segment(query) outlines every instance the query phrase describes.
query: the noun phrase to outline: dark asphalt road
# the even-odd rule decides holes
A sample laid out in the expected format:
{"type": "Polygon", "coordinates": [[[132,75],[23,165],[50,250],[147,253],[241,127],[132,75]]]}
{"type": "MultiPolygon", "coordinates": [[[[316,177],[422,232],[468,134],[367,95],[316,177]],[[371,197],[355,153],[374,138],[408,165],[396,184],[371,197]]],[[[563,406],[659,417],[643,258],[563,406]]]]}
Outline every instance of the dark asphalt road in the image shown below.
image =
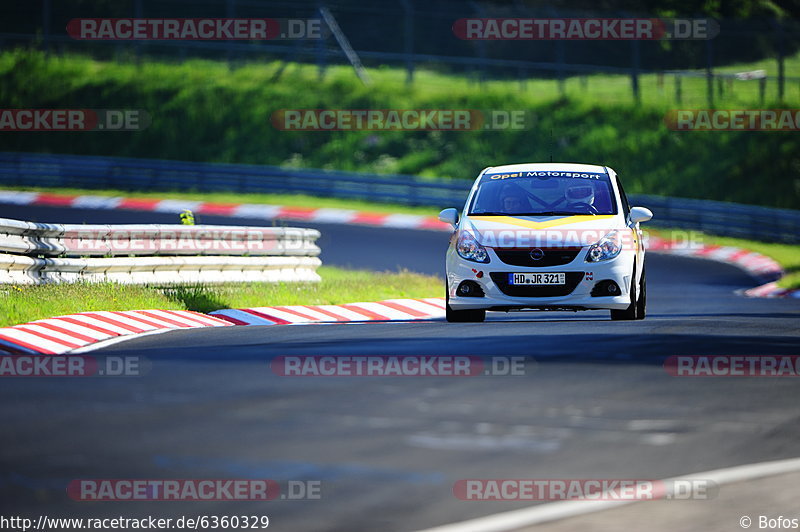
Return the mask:
{"type": "MultiPolygon", "coordinates": [[[[0,480],[0,499],[4,514],[67,516],[155,516],[268,514],[276,530],[401,531],[441,524],[523,506],[527,503],[461,502],[452,495],[454,481],[469,478],[658,478],[740,464],[800,455],[800,413],[796,378],[683,378],[668,376],[661,364],[669,355],[744,354],[751,355],[798,354],[800,300],[759,300],[737,297],[732,291],[755,284],[736,268],[707,261],[652,254],[648,258],[649,317],[642,323],[609,322],[607,312],[498,315],[485,324],[448,324],[443,322],[312,325],[178,331],[122,343],[96,352],[99,357],[122,355],[146,357],[152,369],[143,377],[75,379],[6,379],[0,386],[0,480]],[[74,502],[63,491],[69,480],[82,478],[265,478],[322,481],[321,500],[253,502],[74,502]],[[365,355],[400,354],[506,356],[526,356],[525,375],[458,378],[296,378],[275,376],[268,363],[277,356],[298,354],[365,355]]],[[[329,225],[321,226],[324,263],[386,269],[401,267],[438,274],[447,234],[418,231],[397,231],[329,225]]],[[[0,207],[0,216],[63,222],[175,222],[172,215],[0,207]]],[[[206,223],[225,223],[207,216],[206,223]]]]}

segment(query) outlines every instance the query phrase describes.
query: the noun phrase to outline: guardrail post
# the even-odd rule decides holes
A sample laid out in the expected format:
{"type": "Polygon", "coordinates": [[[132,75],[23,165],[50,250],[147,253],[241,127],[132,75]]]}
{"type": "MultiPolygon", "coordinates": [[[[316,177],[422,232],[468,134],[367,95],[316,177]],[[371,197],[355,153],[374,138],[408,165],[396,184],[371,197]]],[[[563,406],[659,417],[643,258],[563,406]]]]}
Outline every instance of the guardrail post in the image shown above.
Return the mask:
{"type": "MultiPolygon", "coordinates": [[[[235,18],[235,11],[236,13],[235,4],[235,0],[226,0],[226,17],[230,19],[231,18],[235,18]]],[[[229,71],[233,67],[232,63],[233,59],[232,48],[232,41],[226,41],[226,60],[228,65],[229,71]]]]}
{"type": "Polygon", "coordinates": [[[406,84],[409,85],[413,84],[414,70],[413,37],[414,33],[413,18],[413,7],[410,0],[402,0],[401,4],[402,4],[405,14],[404,21],[404,45],[406,68],[407,69],[406,84]]]}
{"type": "MultiPolygon", "coordinates": [[[[476,44],[479,59],[481,60],[478,67],[478,82],[480,87],[482,87],[485,80],[485,73],[484,66],[486,63],[486,44],[484,40],[477,40],[476,44]]],[[[486,18],[486,13],[482,5],[473,0],[469,0],[469,4],[476,13],[479,18],[486,18]]]]}
{"type": "MultiPolygon", "coordinates": [[[[135,0],[134,7],[134,18],[143,18],[143,0],[135,0]]],[[[137,64],[140,64],[141,59],[142,45],[142,41],[136,41],[134,45],[134,50],[137,64]]]]}
{"type": "Polygon", "coordinates": [[[705,41],[706,45],[706,69],[707,91],[707,101],[709,107],[713,107],[714,103],[713,82],[713,51],[711,41],[710,39],[705,41]]]}
{"type": "Polygon", "coordinates": [[[774,21],[777,25],[777,39],[778,41],[777,46],[778,78],[778,101],[783,103],[784,97],[785,69],[784,61],[785,49],[785,38],[784,27],[782,23],[778,21],[774,21]]]}
{"type": "Polygon", "coordinates": [[[565,45],[563,40],[559,40],[555,42],[556,50],[557,74],[559,95],[563,97],[565,94],[565,71],[564,67],[565,63],[565,45]]]}
{"type": "Polygon", "coordinates": [[[632,45],[632,58],[631,79],[634,102],[638,104],[641,102],[639,80],[640,60],[640,54],[639,41],[635,39],[631,41],[632,45]]]}
{"type": "MultiPolygon", "coordinates": [[[[321,81],[324,79],[327,65],[327,56],[326,39],[320,37],[315,41],[316,47],[315,45],[317,59],[318,73],[318,80],[321,81]]],[[[323,19],[323,4],[319,3],[317,9],[319,19],[323,19]]]]}
{"type": "Polygon", "coordinates": [[[46,53],[50,53],[50,44],[51,22],[51,0],[43,0],[42,19],[43,42],[41,42],[46,53]]]}

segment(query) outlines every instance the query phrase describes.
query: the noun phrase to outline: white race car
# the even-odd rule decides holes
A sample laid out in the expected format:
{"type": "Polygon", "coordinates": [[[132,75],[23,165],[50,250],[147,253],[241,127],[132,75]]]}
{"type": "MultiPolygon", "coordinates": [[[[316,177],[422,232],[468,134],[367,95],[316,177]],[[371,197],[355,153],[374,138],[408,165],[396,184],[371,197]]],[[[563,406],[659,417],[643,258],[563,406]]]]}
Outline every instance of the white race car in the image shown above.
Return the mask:
{"type": "Polygon", "coordinates": [[[441,211],[439,219],[455,227],[446,256],[447,320],[451,322],[483,322],[487,310],[578,310],[609,309],[613,320],[643,320],[646,310],[645,252],[639,223],[652,219],[652,212],[642,207],[630,207],[619,179],[613,170],[604,166],[562,163],[530,163],[485,168],[478,176],[471,190],[461,216],[454,207],[441,211]]]}

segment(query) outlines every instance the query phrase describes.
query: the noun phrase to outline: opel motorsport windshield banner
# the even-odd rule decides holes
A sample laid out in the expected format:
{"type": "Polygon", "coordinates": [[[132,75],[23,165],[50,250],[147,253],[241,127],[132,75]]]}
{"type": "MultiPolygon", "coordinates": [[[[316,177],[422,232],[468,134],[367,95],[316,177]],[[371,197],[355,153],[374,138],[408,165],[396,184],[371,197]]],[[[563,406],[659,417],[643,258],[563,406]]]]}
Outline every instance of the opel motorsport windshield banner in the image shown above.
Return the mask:
{"type": "Polygon", "coordinates": [[[482,182],[519,178],[538,178],[542,179],[557,178],[590,179],[597,180],[608,180],[609,176],[605,173],[585,172],[563,171],[554,170],[543,171],[540,170],[536,171],[521,171],[485,174],[482,176],[482,182]]]}

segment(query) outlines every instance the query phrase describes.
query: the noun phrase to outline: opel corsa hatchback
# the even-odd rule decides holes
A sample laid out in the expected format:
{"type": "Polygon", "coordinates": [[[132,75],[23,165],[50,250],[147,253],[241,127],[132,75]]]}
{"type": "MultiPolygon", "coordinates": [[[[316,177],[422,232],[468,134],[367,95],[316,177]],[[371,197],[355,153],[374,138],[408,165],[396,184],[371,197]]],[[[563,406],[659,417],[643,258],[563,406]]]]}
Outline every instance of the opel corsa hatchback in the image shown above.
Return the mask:
{"type": "Polygon", "coordinates": [[[531,163],[485,168],[476,179],[461,215],[455,208],[443,209],[438,218],[455,228],[446,256],[447,320],[453,322],[483,322],[487,310],[578,310],[609,309],[613,320],[643,320],[646,310],[645,253],[639,224],[650,219],[653,213],[642,207],[630,207],[618,177],[613,170],[605,166],[563,163],[531,163]]]}

